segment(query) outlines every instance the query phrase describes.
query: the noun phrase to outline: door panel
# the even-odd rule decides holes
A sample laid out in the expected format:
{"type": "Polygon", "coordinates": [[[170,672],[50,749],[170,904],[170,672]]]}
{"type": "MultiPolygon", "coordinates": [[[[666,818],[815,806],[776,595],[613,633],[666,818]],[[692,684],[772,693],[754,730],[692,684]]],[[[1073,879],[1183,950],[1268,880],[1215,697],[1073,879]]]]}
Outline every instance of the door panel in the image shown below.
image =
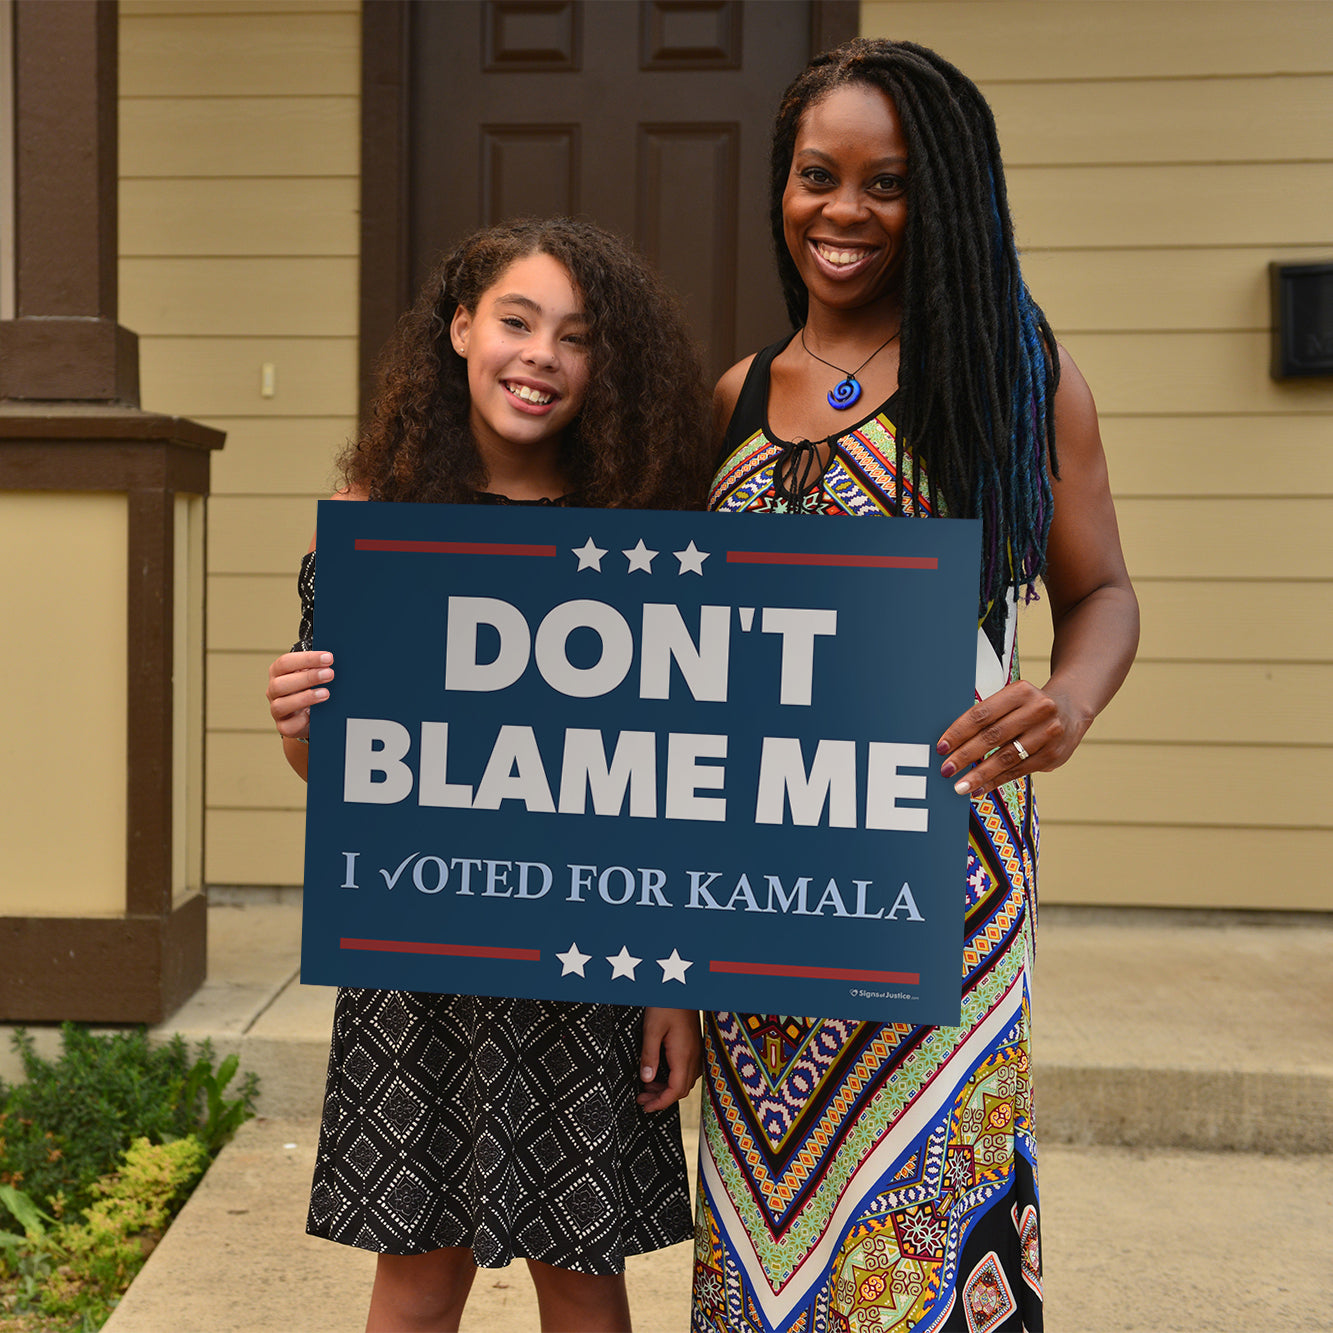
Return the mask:
{"type": "Polygon", "coordinates": [[[642,0],[454,0],[453,4],[419,0],[409,10],[408,225],[410,275],[414,287],[442,252],[475,227],[512,216],[581,213],[634,240],[682,297],[711,375],[778,335],[786,325],[767,240],[767,154],[770,122],[781,90],[808,58],[812,16],[806,0],[642,0]]]}
{"type": "MultiPolygon", "coordinates": [[[[636,150],[636,242],[654,261],[681,298],[696,334],[719,352],[723,364],[708,367],[718,375],[742,353],[736,350],[736,318],[739,295],[736,266],[739,191],[738,172],[741,138],[735,122],[710,125],[640,125],[636,150]],[[681,209],[680,200],[690,199],[690,207],[681,209]]],[[[767,289],[750,298],[770,314],[767,289]]]]}
{"type": "Polygon", "coordinates": [[[577,213],[580,193],[580,125],[482,125],[478,128],[479,184],[478,215],[486,223],[537,212],[560,214],[577,213]],[[540,209],[534,207],[533,200],[541,200],[540,209]]]}

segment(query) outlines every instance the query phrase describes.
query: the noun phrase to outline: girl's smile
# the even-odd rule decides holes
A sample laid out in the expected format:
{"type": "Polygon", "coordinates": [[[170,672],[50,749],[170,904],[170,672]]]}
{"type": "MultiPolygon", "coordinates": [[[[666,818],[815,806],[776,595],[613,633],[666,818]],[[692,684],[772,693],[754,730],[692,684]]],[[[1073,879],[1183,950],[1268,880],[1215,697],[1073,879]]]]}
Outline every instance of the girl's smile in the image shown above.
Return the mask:
{"type": "Polygon", "coordinates": [[[555,460],[565,431],[581,410],[588,378],[587,325],[582,300],[563,264],[543,252],[517,259],[481,296],[473,313],[459,307],[450,326],[454,348],[466,361],[471,402],[470,423],[483,459],[491,470],[518,451],[531,459],[533,449],[555,460]]]}

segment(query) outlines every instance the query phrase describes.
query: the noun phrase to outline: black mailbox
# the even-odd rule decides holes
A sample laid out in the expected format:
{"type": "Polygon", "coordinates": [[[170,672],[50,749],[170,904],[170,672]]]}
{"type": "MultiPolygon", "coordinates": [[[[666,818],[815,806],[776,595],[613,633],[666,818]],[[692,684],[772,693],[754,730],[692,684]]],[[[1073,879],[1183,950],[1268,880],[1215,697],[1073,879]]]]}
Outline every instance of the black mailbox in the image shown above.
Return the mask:
{"type": "Polygon", "coordinates": [[[1286,264],[1273,262],[1269,264],[1272,318],[1272,352],[1270,373],[1274,379],[1311,376],[1333,375],[1333,263],[1286,264]]]}

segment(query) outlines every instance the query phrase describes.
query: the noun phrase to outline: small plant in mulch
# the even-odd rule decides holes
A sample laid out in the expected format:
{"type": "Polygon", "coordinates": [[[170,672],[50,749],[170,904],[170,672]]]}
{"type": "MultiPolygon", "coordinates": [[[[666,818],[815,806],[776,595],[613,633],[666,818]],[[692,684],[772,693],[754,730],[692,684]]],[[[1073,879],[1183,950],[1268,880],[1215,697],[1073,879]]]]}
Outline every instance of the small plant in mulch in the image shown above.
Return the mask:
{"type": "Polygon", "coordinates": [[[96,1035],[75,1024],[62,1027],[62,1054],[53,1062],[41,1059],[25,1031],[13,1037],[28,1081],[0,1090],[0,1333],[99,1328],[220,1148],[252,1113],[258,1083],[253,1073],[242,1078],[235,1097],[225,1095],[239,1064],[234,1054],[215,1067],[212,1048],[204,1042],[193,1053],[179,1035],[162,1045],[150,1044],[144,1031],[96,1035]]]}

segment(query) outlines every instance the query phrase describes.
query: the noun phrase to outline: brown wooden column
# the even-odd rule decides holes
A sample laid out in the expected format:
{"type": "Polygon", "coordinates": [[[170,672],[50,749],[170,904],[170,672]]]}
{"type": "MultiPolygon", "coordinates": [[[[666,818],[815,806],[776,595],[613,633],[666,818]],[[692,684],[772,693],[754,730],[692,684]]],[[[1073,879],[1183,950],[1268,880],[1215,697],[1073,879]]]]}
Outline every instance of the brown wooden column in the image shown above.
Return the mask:
{"type": "Polygon", "coordinates": [[[117,9],[112,0],[14,0],[14,48],[16,319],[0,322],[0,398],[139,402],[137,337],[117,324],[117,9]]]}
{"type": "MultiPolygon", "coordinates": [[[[7,910],[5,878],[0,882],[0,1021],[158,1022],[187,998],[205,977],[206,921],[203,891],[184,893],[173,882],[173,802],[182,785],[173,768],[173,675],[187,666],[173,659],[177,497],[208,494],[210,452],[226,437],[195,422],[139,410],[137,337],[117,322],[117,7],[113,0],[16,0],[13,11],[14,102],[15,318],[0,321],[0,492],[123,495],[127,549],[107,554],[125,563],[126,687],[121,720],[125,737],[125,817],[123,911],[113,915],[20,915],[7,910]]],[[[41,644],[9,642],[6,654],[39,653],[41,644]]],[[[31,902],[35,886],[11,884],[10,897],[31,902]]],[[[31,571],[10,571],[10,577],[42,577],[39,552],[31,571]]],[[[52,605],[51,616],[77,614],[77,607],[52,605]]],[[[49,800],[62,799],[54,783],[49,800]]]]}

